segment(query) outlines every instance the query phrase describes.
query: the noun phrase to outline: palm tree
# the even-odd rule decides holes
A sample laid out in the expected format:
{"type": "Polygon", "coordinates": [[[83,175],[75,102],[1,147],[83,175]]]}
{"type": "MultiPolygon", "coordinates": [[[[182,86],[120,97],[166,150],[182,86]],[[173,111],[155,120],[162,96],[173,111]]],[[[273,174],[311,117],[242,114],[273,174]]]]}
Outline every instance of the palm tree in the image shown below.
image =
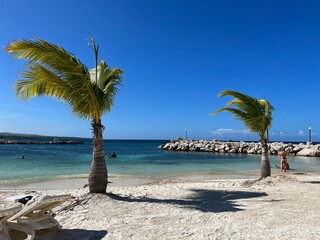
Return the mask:
{"type": "Polygon", "coordinates": [[[228,102],[226,106],[215,111],[210,115],[214,115],[220,112],[225,111],[229,112],[234,115],[235,118],[240,119],[249,130],[259,135],[262,149],[261,168],[261,177],[264,178],[271,175],[270,164],[268,154],[268,130],[271,126],[272,120],[272,111],[274,108],[269,102],[263,99],[256,99],[244,94],[235,91],[229,90],[225,90],[220,93],[218,97],[230,96],[235,98],[228,102]]]}
{"type": "Polygon", "coordinates": [[[40,96],[47,96],[56,98],[64,101],[71,107],[72,111],[77,117],[91,121],[91,125],[93,130],[93,153],[91,167],[89,177],[89,189],[90,193],[105,193],[107,188],[108,178],[103,141],[103,133],[104,127],[101,123],[101,118],[104,113],[110,112],[114,102],[115,97],[118,92],[118,86],[121,85],[123,71],[118,68],[110,68],[103,59],[99,64],[97,63],[99,46],[96,45],[91,35],[90,41],[95,57],[95,68],[90,70],[75,57],[72,53],[68,52],[61,47],[41,39],[31,40],[17,40],[10,43],[4,50],[10,53],[16,59],[23,59],[27,60],[27,64],[24,70],[20,74],[21,79],[15,82],[14,87],[18,98],[22,100],[27,100],[33,97],[40,96]]]}

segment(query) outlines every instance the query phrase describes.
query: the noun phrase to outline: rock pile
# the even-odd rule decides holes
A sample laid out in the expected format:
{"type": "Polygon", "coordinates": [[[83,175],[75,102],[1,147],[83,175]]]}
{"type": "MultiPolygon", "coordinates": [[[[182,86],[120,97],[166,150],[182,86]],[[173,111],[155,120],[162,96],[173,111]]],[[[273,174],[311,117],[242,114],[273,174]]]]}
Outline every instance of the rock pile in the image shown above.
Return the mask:
{"type": "MultiPolygon", "coordinates": [[[[261,154],[261,144],[254,142],[225,142],[214,140],[210,141],[204,140],[184,140],[180,138],[175,139],[177,140],[172,140],[168,143],[159,146],[160,149],[171,151],[184,151],[207,152],[224,153],[247,154],[261,154]]],[[[269,155],[278,155],[279,151],[286,150],[287,154],[301,156],[307,156],[320,157],[320,144],[315,145],[302,143],[298,144],[287,143],[279,142],[273,142],[268,144],[269,150],[269,155]]]]}

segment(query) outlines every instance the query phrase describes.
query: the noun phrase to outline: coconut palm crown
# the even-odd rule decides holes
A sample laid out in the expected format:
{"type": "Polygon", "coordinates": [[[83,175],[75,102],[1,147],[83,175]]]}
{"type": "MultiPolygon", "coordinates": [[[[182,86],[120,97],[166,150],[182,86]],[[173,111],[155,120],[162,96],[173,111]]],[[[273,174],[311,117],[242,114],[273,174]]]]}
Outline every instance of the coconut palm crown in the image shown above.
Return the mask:
{"type": "Polygon", "coordinates": [[[247,128],[251,131],[259,135],[262,148],[261,171],[261,177],[266,177],[271,175],[270,164],[268,156],[268,141],[267,134],[268,130],[271,126],[272,122],[272,112],[275,108],[266,100],[253,98],[249,96],[235,91],[229,90],[225,90],[220,93],[219,97],[227,96],[231,96],[234,98],[228,102],[226,106],[215,111],[210,115],[214,115],[220,112],[225,111],[229,112],[236,118],[242,121],[247,128]]]}
{"type": "Polygon", "coordinates": [[[91,35],[91,45],[94,51],[95,59],[95,68],[89,70],[84,64],[71,53],[61,47],[39,38],[32,40],[28,40],[24,39],[11,42],[4,50],[11,54],[13,58],[27,60],[26,68],[20,74],[21,79],[15,82],[14,87],[18,98],[22,100],[27,100],[33,97],[40,96],[47,96],[59,99],[67,103],[70,107],[73,113],[80,118],[85,119],[90,121],[93,128],[93,155],[89,178],[89,191],[93,193],[102,193],[106,192],[108,177],[105,159],[103,141],[103,131],[104,127],[101,123],[101,118],[104,113],[110,112],[122,81],[122,77],[123,71],[118,68],[110,68],[103,59],[98,65],[98,47],[95,43],[91,35]]]}

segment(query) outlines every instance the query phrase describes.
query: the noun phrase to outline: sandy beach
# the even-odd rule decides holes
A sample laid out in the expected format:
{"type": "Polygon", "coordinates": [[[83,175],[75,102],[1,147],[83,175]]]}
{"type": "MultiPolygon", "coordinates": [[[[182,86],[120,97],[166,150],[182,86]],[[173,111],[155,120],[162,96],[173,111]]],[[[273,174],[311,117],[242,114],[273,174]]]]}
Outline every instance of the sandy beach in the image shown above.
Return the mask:
{"type": "MultiPolygon", "coordinates": [[[[122,239],[317,239],[320,234],[319,222],[320,198],[320,175],[306,174],[293,174],[287,173],[278,175],[259,181],[252,179],[169,179],[156,182],[144,182],[124,180],[109,184],[108,195],[91,195],[87,194],[88,189],[82,187],[85,179],[57,181],[49,185],[45,182],[23,186],[19,189],[11,189],[1,186],[0,198],[3,199],[8,196],[24,194],[31,194],[38,195],[71,193],[74,199],[64,204],[65,209],[60,207],[56,208],[56,218],[63,227],[59,232],[51,231],[38,231],[36,239],[53,240],[122,239]]],[[[21,239],[20,235],[14,232],[15,240],[21,239]]]]}

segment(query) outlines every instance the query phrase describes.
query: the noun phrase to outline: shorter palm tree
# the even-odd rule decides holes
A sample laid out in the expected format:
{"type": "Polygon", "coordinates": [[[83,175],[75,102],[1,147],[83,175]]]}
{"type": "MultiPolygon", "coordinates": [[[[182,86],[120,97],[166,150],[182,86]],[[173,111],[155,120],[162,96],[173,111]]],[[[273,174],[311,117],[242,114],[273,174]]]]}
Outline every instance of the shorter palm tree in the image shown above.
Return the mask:
{"type": "Polygon", "coordinates": [[[229,90],[225,90],[220,93],[218,97],[230,96],[235,98],[228,102],[226,106],[215,111],[210,115],[214,115],[220,112],[225,111],[229,112],[236,118],[242,121],[247,128],[251,131],[258,134],[260,138],[261,146],[262,150],[261,165],[261,177],[263,178],[267,177],[271,175],[270,164],[268,154],[268,130],[271,126],[272,120],[272,111],[274,108],[267,100],[261,99],[256,99],[244,94],[235,91],[229,90]]]}

